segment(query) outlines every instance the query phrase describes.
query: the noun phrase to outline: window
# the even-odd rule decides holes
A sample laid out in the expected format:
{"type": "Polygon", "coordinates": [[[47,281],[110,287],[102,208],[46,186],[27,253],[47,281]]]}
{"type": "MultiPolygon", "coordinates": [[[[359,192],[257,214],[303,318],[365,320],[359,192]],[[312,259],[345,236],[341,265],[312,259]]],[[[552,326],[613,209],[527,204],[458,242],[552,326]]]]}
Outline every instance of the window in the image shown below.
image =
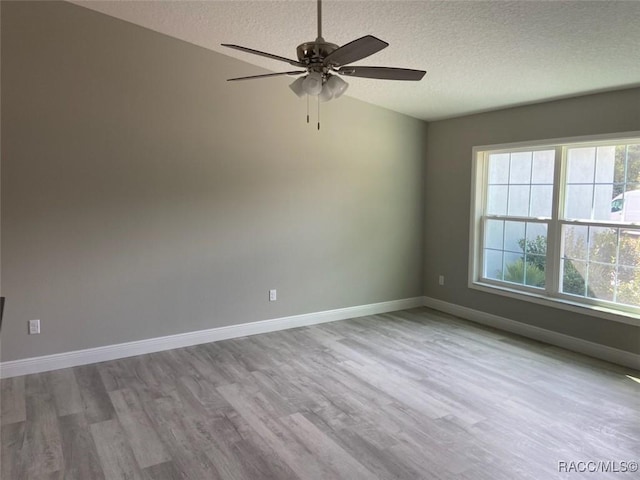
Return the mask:
{"type": "Polygon", "coordinates": [[[470,254],[470,287],[538,301],[606,310],[623,315],[635,324],[640,317],[640,132],[606,138],[591,138],[474,148],[474,191],[472,197],[471,245],[470,254]]]}

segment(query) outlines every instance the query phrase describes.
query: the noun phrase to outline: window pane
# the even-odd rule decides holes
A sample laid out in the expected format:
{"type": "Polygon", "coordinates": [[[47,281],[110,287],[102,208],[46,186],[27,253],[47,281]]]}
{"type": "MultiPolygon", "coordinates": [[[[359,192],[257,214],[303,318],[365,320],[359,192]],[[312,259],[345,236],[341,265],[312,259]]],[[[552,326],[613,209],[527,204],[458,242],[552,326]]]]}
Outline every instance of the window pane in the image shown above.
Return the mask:
{"type": "Polygon", "coordinates": [[[594,212],[593,217],[595,220],[608,221],[613,220],[612,215],[613,188],[613,184],[601,184],[595,185],[594,196],[594,212]]]}
{"type": "Polygon", "coordinates": [[[593,183],[594,179],[595,163],[595,156],[596,150],[593,146],[586,148],[572,148],[568,150],[567,161],[567,183],[593,183]]]}
{"type": "Polygon", "coordinates": [[[629,223],[640,222],[640,204],[637,213],[633,212],[635,208],[635,201],[626,201],[626,192],[640,190],[640,144],[581,148],[568,149],[567,166],[567,184],[565,190],[565,203],[564,218],[571,219],[622,222],[629,223]],[[591,168],[594,175],[593,179],[589,180],[591,168]],[[591,205],[588,198],[591,197],[591,205]]]}
{"type": "Polygon", "coordinates": [[[585,280],[586,274],[586,262],[565,259],[562,262],[563,271],[562,276],[562,293],[585,296],[586,290],[586,284],[585,280]]]}
{"type": "Polygon", "coordinates": [[[544,288],[546,275],[547,230],[548,226],[544,223],[487,219],[485,225],[484,277],[539,288],[544,288]]]}
{"type": "Polygon", "coordinates": [[[604,227],[589,227],[589,256],[588,260],[591,262],[610,263],[608,264],[615,263],[617,254],[617,230],[604,227]]]}
{"type": "Polygon", "coordinates": [[[622,230],[621,229],[619,243],[619,258],[618,262],[620,265],[634,267],[640,267],[640,231],[622,230]]]}
{"type": "Polygon", "coordinates": [[[613,301],[614,297],[615,275],[615,266],[597,263],[590,263],[588,267],[587,296],[591,298],[609,301],[613,301]]]}
{"type": "Polygon", "coordinates": [[[627,190],[620,196],[613,200],[620,200],[619,206],[612,203],[612,210],[616,210],[618,209],[613,207],[620,207],[616,213],[612,211],[611,215],[612,219],[629,223],[640,223],[640,185],[636,184],[627,184],[627,190]]]}
{"type": "Polygon", "coordinates": [[[547,225],[539,223],[526,223],[526,241],[527,239],[526,252],[529,254],[540,254],[542,255],[546,254],[547,242],[547,225]]]}
{"type": "Polygon", "coordinates": [[[623,145],[616,146],[615,156],[614,173],[614,183],[619,183],[624,184],[626,180],[627,151],[627,146],[623,145]]]}
{"type": "Polygon", "coordinates": [[[546,283],[545,279],[547,242],[547,225],[545,224],[527,222],[526,225],[526,238],[524,264],[525,265],[524,280],[525,285],[527,285],[539,288],[544,288],[546,283]]]}
{"type": "Polygon", "coordinates": [[[489,184],[507,184],[509,176],[509,153],[503,154],[493,154],[489,156],[489,184]]]}
{"type": "Polygon", "coordinates": [[[626,183],[640,183],[640,144],[633,144],[629,145],[628,144],[627,153],[626,183]]]}
{"type": "Polygon", "coordinates": [[[591,212],[592,200],[594,185],[568,185],[566,191],[565,207],[564,218],[571,219],[591,219],[591,212]]]}
{"type": "Polygon", "coordinates": [[[509,182],[511,184],[527,184],[531,183],[532,156],[532,152],[519,152],[511,154],[511,158],[509,182]]]}
{"type": "Polygon", "coordinates": [[[597,147],[597,153],[595,183],[614,183],[614,172],[615,154],[616,146],[606,146],[604,147],[597,147]]]}
{"type": "Polygon", "coordinates": [[[484,251],[484,259],[485,263],[484,268],[484,278],[502,280],[503,253],[504,252],[486,249],[484,251]]]}
{"type": "Polygon", "coordinates": [[[562,256],[570,259],[583,260],[587,260],[588,226],[563,226],[563,251],[562,256]]]}
{"type": "Polygon", "coordinates": [[[487,214],[494,215],[505,215],[507,212],[507,204],[508,186],[488,186],[487,205],[487,214]]]}
{"type": "Polygon", "coordinates": [[[509,186],[509,192],[508,215],[517,216],[528,216],[529,212],[529,207],[530,197],[529,199],[530,190],[530,186],[514,185],[509,186]]]}
{"type": "Polygon", "coordinates": [[[525,222],[506,221],[505,224],[505,229],[504,250],[519,253],[524,252],[523,247],[525,236],[525,222]]]}
{"type": "Polygon", "coordinates": [[[522,255],[514,253],[505,252],[504,257],[504,280],[514,283],[523,284],[524,282],[524,264],[522,255]]]}
{"type": "Polygon", "coordinates": [[[554,178],[554,166],[555,150],[547,150],[545,151],[537,151],[533,153],[532,183],[537,184],[553,184],[554,178]]]}
{"type": "Polygon", "coordinates": [[[616,301],[623,304],[634,306],[640,306],[640,268],[624,267],[620,267],[618,274],[617,285],[617,296],[616,301]]]}
{"type": "Polygon", "coordinates": [[[533,185],[531,188],[531,195],[530,216],[535,217],[545,217],[550,218],[552,213],[553,187],[551,185],[547,186],[533,185]]]}
{"type": "Polygon", "coordinates": [[[635,276],[640,268],[640,229],[600,227],[566,226],[563,229],[563,292],[595,299],[618,303],[632,304],[631,295],[635,292],[640,292],[640,276],[635,276]]]}
{"type": "Polygon", "coordinates": [[[485,247],[490,249],[503,250],[504,221],[498,220],[487,220],[486,224],[486,228],[485,247]]]}
{"type": "Polygon", "coordinates": [[[542,255],[534,255],[526,254],[525,284],[531,286],[541,288],[545,288],[545,279],[546,257],[542,255]]]}

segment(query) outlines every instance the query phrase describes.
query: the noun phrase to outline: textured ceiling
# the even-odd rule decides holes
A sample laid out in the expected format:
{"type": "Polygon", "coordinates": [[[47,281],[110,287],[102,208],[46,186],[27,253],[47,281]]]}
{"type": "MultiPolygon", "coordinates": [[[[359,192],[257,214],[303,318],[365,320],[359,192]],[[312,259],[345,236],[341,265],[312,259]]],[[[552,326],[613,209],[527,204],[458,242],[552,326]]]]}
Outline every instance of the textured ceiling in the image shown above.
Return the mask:
{"type": "MultiPolygon", "coordinates": [[[[328,41],[340,45],[367,34],[372,34],[391,44],[386,49],[353,65],[393,66],[428,70],[422,82],[399,82],[353,78],[348,79],[350,96],[422,119],[433,120],[552,99],[640,85],[640,1],[384,1],[323,1],[323,36],[328,41]]],[[[115,1],[73,1],[80,5],[225,54],[273,71],[289,71],[288,64],[221,47],[220,43],[233,43],[295,59],[295,46],[316,38],[316,2],[307,0],[261,1],[132,1],[115,1]]],[[[283,88],[283,78],[256,81],[272,82],[274,88],[283,88]]],[[[251,88],[247,83],[234,84],[233,88],[251,88]]]]}

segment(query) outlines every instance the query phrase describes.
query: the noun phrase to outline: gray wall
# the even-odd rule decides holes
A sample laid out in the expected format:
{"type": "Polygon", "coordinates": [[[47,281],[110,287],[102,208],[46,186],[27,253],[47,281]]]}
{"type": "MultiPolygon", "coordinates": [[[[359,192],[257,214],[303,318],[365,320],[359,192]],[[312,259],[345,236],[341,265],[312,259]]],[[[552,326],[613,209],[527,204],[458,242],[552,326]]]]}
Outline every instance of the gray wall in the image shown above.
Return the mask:
{"type": "Polygon", "coordinates": [[[639,328],[470,290],[467,286],[471,148],[476,145],[635,130],[640,129],[640,89],[596,95],[436,122],[427,124],[347,97],[324,105],[321,132],[304,123],[305,103],[288,91],[286,78],[228,85],[225,78],[261,72],[256,67],[70,4],[2,1],[2,140],[1,215],[2,294],[8,297],[2,334],[2,361],[6,361],[283,316],[425,295],[630,351],[640,352],[639,328]],[[28,337],[26,321],[41,318],[43,334],[28,337]],[[278,302],[267,302],[268,288],[278,288],[278,302]],[[446,287],[437,286],[437,275],[446,274],[446,287]]]}
{"type": "Polygon", "coordinates": [[[2,294],[8,297],[2,334],[2,361],[13,360],[271,318],[417,296],[423,292],[425,123],[347,97],[324,105],[322,131],[305,123],[305,103],[290,92],[287,78],[231,84],[225,78],[262,72],[244,63],[71,4],[2,1],[2,294]],[[42,319],[42,334],[27,336],[27,320],[42,319]],[[268,288],[278,288],[278,302],[268,302],[268,288]]]}
{"type": "Polygon", "coordinates": [[[472,146],[640,130],[640,88],[609,93],[605,93],[429,123],[427,149],[425,215],[426,222],[425,253],[425,295],[442,300],[628,351],[640,353],[640,329],[633,326],[543,306],[469,289],[467,285],[472,151],[472,146]],[[447,284],[441,287],[438,283],[438,274],[445,274],[447,284]]]}

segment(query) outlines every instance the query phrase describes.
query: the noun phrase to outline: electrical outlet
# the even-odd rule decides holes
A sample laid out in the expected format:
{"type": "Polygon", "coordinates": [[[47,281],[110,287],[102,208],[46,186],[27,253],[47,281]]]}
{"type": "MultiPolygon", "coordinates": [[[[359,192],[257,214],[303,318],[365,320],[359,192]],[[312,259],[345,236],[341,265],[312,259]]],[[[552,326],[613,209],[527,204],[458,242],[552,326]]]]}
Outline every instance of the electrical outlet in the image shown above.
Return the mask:
{"type": "Polygon", "coordinates": [[[269,291],[269,301],[276,301],[277,299],[277,291],[276,289],[272,289],[270,290],[269,291]]]}
{"type": "Polygon", "coordinates": [[[40,322],[39,318],[34,320],[29,320],[28,324],[29,334],[40,334],[40,322]]]}
{"type": "Polygon", "coordinates": [[[445,279],[444,275],[439,275],[439,285],[442,286],[445,284],[445,279]]]}

